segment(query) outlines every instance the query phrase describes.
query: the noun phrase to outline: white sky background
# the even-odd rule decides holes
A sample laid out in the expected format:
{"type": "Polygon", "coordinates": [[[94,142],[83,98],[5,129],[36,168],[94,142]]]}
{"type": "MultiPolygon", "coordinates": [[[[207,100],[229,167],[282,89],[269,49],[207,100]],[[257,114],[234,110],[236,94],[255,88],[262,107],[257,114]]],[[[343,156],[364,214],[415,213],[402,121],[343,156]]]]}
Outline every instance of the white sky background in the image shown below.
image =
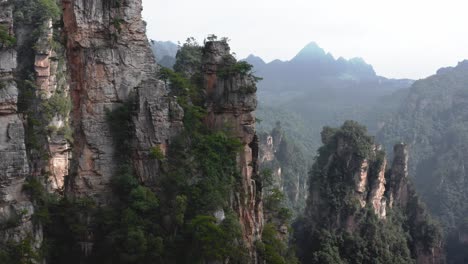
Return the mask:
{"type": "Polygon", "coordinates": [[[251,54],[259,56],[268,62],[274,59],[289,60],[309,42],[313,41],[336,57],[342,56],[346,58],[361,57],[368,63],[373,65],[379,75],[392,78],[423,78],[433,74],[441,67],[455,66],[459,60],[468,59],[468,1],[463,0],[277,0],[143,0],[143,15],[148,24],[148,37],[157,40],[183,41],[190,36],[196,37],[201,43],[207,35],[212,33],[220,37],[229,37],[232,51],[236,53],[238,58],[244,58],[251,54]]]}

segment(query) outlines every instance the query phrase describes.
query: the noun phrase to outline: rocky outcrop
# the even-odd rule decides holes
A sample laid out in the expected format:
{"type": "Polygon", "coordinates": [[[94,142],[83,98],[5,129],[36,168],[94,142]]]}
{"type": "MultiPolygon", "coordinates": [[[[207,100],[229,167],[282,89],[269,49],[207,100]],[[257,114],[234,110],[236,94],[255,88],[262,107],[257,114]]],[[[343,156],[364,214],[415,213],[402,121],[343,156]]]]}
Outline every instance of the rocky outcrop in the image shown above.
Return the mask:
{"type": "Polygon", "coordinates": [[[141,17],[142,4],[140,0],[128,1],[95,0],[91,1],[73,0],[62,0],[64,11],[63,17],[67,39],[67,53],[71,76],[71,91],[73,103],[73,113],[72,120],[74,135],[74,144],[70,178],[67,186],[68,192],[74,195],[92,197],[100,203],[106,203],[110,190],[108,184],[118,165],[114,160],[115,154],[112,138],[106,119],[106,112],[111,111],[134,99],[137,106],[134,128],[137,140],[137,150],[133,155],[137,174],[141,179],[155,178],[158,174],[157,161],[150,161],[148,154],[152,147],[166,148],[171,133],[178,130],[181,117],[180,110],[170,98],[166,97],[167,93],[165,86],[156,80],[158,70],[145,33],[145,25],[141,17]],[[176,124],[173,131],[169,123],[173,118],[176,124]]]}
{"type": "Polygon", "coordinates": [[[242,144],[242,150],[238,155],[237,160],[241,176],[240,188],[235,191],[232,204],[239,217],[244,240],[252,256],[254,264],[255,258],[254,241],[260,239],[263,225],[262,185],[258,175],[258,156],[259,152],[258,141],[255,129],[255,120],[254,111],[257,107],[255,78],[248,74],[235,71],[236,62],[230,53],[229,45],[223,41],[211,41],[206,43],[203,53],[202,63],[203,67],[203,76],[206,98],[207,116],[204,123],[212,130],[224,131],[229,135],[239,138],[242,144]]]}
{"type": "MultiPolygon", "coordinates": [[[[30,172],[30,168],[25,143],[25,132],[22,115],[18,111],[18,106],[17,106],[19,93],[17,85],[15,81],[15,74],[17,67],[17,53],[15,49],[2,43],[0,47],[0,224],[1,228],[0,233],[0,242],[4,242],[13,240],[17,242],[29,237],[35,246],[40,247],[41,237],[41,231],[36,232],[31,218],[34,212],[33,204],[23,191],[23,186],[27,177],[30,172]]],[[[6,1],[0,1],[0,25],[5,28],[10,36],[15,37],[14,23],[13,18],[13,3],[6,1]]]]}

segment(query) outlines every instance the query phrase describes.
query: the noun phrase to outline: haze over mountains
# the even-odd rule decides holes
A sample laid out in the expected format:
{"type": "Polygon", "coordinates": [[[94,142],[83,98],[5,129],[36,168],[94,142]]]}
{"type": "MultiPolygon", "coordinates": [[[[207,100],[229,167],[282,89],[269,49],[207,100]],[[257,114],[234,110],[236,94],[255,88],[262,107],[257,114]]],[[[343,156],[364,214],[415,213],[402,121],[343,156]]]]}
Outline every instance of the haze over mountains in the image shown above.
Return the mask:
{"type": "MultiPolygon", "coordinates": [[[[356,120],[366,125],[371,133],[375,133],[381,124],[382,120],[399,105],[401,98],[405,92],[403,88],[408,88],[414,81],[406,79],[389,79],[376,75],[374,68],[359,57],[347,60],[341,57],[336,59],[332,54],[325,52],[316,42],[311,42],[298,52],[296,56],[288,61],[275,60],[266,64],[261,57],[251,55],[243,59],[254,66],[254,74],[264,79],[258,83],[259,108],[256,115],[263,121],[258,125],[262,131],[270,131],[275,127],[276,121],[282,122],[285,130],[290,136],[296,138],[306,149],[317,149],[320,144],[320,131],[324,125],[337,126],[349,119],[356,120]]],[[[152,46],[159,64],[166,67],[172,67],[170,56],[175,56],[176,43],[153,41],[152,46]]]]}
{"type": "Polygon", "coordinates": [[[175,59],[177,52],[179,48],[178,45],[170,41],[159,41],[151,40],[151,47],[156,59],[157,63],[163,66],[168,68],[172,68],[175,63],[175,59]]]}
{"type": "Polygon", "coordinates": [[[376,75],[373,67],[360,58],[355,58],[348,60],[341,58],[335,59],[331,54],[327,53],[315,43],[311,43],[303,49],[290,61],[273,61],[265,64],[259,57],[250,56],[245,60],[252,64],[257,75],[264,78],[258,85],[258,92],[260,103],[258,112],[259,118],[265,121],[259,125],[268,130],[274,126],[272,119],[278,119],[285,125],[287,132],[296,137],[308,148],[317,149],[320,144],[320,131],[323,126],[337,126],[346,120],[356,120],[366,125],[372,134],[376,132],[385,116],[390,112],[394,111],[399,104],[400,94],[404,94],[404,89],[410,86],[413,81],[405,79],[401,80],[389,79],[376,75]],[[301,127],[303,131],[298,134],[296,130],[301,127]],[[295,131],[287,130],[293,127],[295,131]]]}

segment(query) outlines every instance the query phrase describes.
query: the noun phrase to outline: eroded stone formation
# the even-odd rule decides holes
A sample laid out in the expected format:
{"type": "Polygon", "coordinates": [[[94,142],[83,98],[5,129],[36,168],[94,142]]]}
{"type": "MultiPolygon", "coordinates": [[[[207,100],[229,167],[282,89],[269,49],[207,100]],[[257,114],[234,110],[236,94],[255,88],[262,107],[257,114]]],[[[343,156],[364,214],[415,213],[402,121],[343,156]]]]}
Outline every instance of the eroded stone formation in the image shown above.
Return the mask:
{"type": "Polygon", "coordinates": [[[243,151],[237,156],[241,177],[241,188],[235,191],[232,204],[239,217],[244,239],[251,253],[255,257],[254,242],[261,238],[263,222],[262,188],[258,173],[258,140],[255,129],[255,118],[254,111],[257,105],[255,77],[248,74],[243,74],[235,71],[233,66],[237,63],[230,53],[229,45],[223,41],[206,42],[202,57],[204,86],[206,93],[206,106],[208,114],[204,121],[208,127],[216,131],[223,131],[232,136],[239,138],[243,146],[243,151]]]}
{"type": "MultiPolygon", "coordinates": [[[[26,179],[30,172],[30,168],[25,143],[25,133],[23,116],[18,111],[18,99],[19,93],[17,85],[15,81],[15,75],[18,65],[17,51],[13,47],[1,42],[0,47],[0,222],[5,229],[1,230],[0,239],[3,241],[13,240],[18,241],[31,235],[36,242],[41,243],[40,232],[35,233],[31,217],[34,212],[34,208],[32,203],[22,190],[26,179]]],[[[8,35],[15,37],[15,31],[13,17],[14,6],[10,1],[2,0],[0,3],[0,23],[1,29],[5,30],[8,35]]]]}
{"type": "MultiPolygon", "coordinates": [[[[386,208],[387,204],[384,196],[386,183],[385,174],[387,162],[384,156],[377,160],[371,160],[368,158],[363,159],[360,163],[359,170],[356,171],[354,175],[355,183],[355,189],[361,208],[364,208],[367,204],[371,205],[378,218],[385,219],[386,215],[386,208]]],[[[375,157],[380,150],[378,146],[373,146],[372,155],[375,157]]]]}
{"type": "Polygon", "coordinates": [[[323,228],[331,232],[346,232],[360,236],[370,223],[366,221],[366,213],[368,209],[377,216],[382,225],[395,225],[408,233],[411,239],[409,248],[416,263],[421,264],[434,264],[444,263],[444,257],[442,241],[440,235],[431,221],[426,210],[422,207],[418,197],[408,181],[408,150],[406,144],[400,143],[394,146],[394,157],[391,167],[387,168],[387,161],[385,153],[380,146],[375,144],[373,139],[365,134],[365,128],[351,121],[347,121],[340,129],[325,128],[322,134],[324,146],[319,150],[319,155],[311,171],[311,178],[309,199],[305,213],[306,217],[306,230],[319,230],[323,228]],[[404,216],[404,221],[395,217],[398,213],[404,216]],[[387,214],[390,209],[393,213],[390,221],[387,214]]]}

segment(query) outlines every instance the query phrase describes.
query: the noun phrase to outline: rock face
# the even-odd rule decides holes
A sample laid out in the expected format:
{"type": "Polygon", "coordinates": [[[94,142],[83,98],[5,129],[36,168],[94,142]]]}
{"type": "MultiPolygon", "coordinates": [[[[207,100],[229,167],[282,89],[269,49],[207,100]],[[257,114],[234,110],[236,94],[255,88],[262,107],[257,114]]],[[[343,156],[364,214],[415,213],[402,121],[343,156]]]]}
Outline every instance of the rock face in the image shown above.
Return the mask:
{"type": "MultiPolygon", "coordinates": [[[[0,235],[1,243],[10,240],[19,241],[28,237],[37,243],[41,243],[41,233],[35,231],[31,218],[34,211],[33,205],[29,198],[22,191],[26,178],[30,172],[30,168],[25,143],[25,132],[22,115],[19,114],[17,105],[19,92],[15,79],[15,73],[17,66],[17,51],[11,47],[6,46],[2,43],[0,46],[0,223],[2,227],[0,235]]],[[[5,1],[0,1],[0,25],[7,30],[8,34],[14,37],[13,8],[12,3],[5,1]]]]}
{"type": "Polygon", "coordinates": [[[179,106],[174,98],[168,96],[163,82],[151,80],[143,83],[136,91],[136,110],[133,122],[135,129],[135,152],[133,156],[134,166],[136,173],[142,182],[153,183],[157,180],[160,172],[160,161],[151,157],[151,150],[156,148],[161,150],[165,156],[172,137],[180,133],[183,128],[182,118],[184,114],[183,109],[179,106]]]}
{"type": "Polygon", "coordinates": [[[65,59],[65,49],[53,35],[61,35],[61,28],[53,28],[53,23],[52,19],[47,19],[42,24],[42,29],[36,42],[34,50],[34,64],[36,95],[38,103],[37,109],[40,109],[41,113],[35,117],[43,120],[42,129],[47,129],[46,134],[44,150],[48,155],[48,160],[43,160],[43,164],[36,165],[35,174],[41,174],[40,169],[44,170],[48,175],[48,190],[54,192],[63,192],[65,185],[65,178],[69,173],[69,161],[71,157],[70,141],[71,139],[71,130],[69,125],[71,108],[70,94],[69,75],[67,65],[65,59]],[[54,47],[51,43],[55,43],[54,47]]]}
{"type": "Polygon", "coordinates": [[[239,217],[244,239],[255,263],[254,242],[260,238],[263,227],[262,187],[258,175],[258,156],[259,152],[258,141],[255,129],[255,117],[253,112],[257,107],[256,93],[256,86],[254,77],[249,75],[231,71],[236,62],[230,53],[228,43],[221,41],[206,42],[202,57],[204,86],[206,93],[206,106],[208,114],[205,120],[206,125],[213,130],[224,131],[229,135],[239,138],[243,146],[243,150],[237,157],[242,180],[241,187],[233,196],[233,207],[239,217]]]}
{"type": "MultiPolygon", "coordinates": [[[[73,114],[72,119],[74,134],[74,144],[70,178],[67,187],[73,195],[94,197],[96,201],[105,203],[108,198],[109,189],[108,184],[118,164],[114,161],[114,151],[112,139],[106,119],[106,112],[114,109],[131,100],[136,100],[137,110],[134,125],[138,149],[133,155],[137,174],[143,179],[154,178],[159,174],[157,161],[148,162],[148,153],[152,147],[166,148],[172,129],[169,121],[173,118],[180,124],[180,108],[168,98],[165,86],[156,80],[157,68],[145,34],[145,25],[141,17],[142,1],[121,1],[99,0],[88,1],[76,0],[64,0],[63,4],[64,12],[63,17],[67,39],[67,52],[71,75],[71,92],[73,103],[73,114]],[[168,117],[173,113],[173,117],[168,117]]],[[[176,124],[174,130],[181,126],[176,124]]]]}

